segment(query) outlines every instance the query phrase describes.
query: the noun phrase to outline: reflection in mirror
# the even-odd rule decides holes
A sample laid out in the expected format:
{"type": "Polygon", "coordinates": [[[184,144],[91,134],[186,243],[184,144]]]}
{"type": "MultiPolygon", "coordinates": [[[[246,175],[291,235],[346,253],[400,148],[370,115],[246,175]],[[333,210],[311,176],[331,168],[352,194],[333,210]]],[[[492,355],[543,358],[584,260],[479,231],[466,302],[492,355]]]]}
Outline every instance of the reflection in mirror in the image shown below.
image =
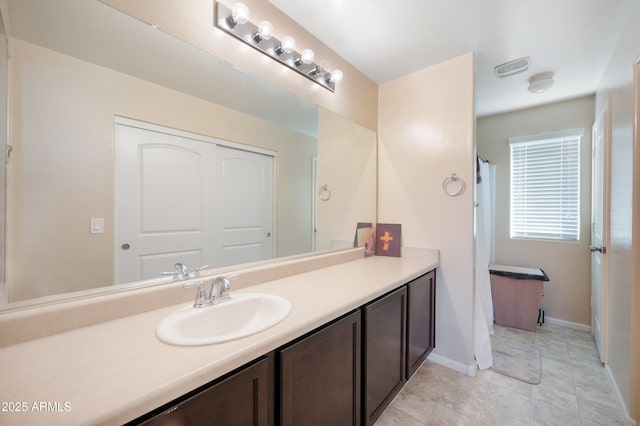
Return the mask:
{"type": "MultiPolygon", "coordinates": [[[[6,186],[6,169],[5,165],[11,148],[7,143],[8,107],[7,109],[8,69],[8,48],[7,35],[5,29],[3,13],[0,13],[0,164],[3,166],[0,171],[0,188],[4,189],[6,186]]],[[[4,236],[5,230],[6,204],[5,191],[0,189],[0,233],[3,237],[0,240],[0,304],[6,302],[7,298],[7,293],[5,290],[5,240],[4,236]]]]}
{"type": "MultiPolygon", "coordinates": [[[[8,0],[11,53],[12,126],[11,143],[14,149],[7,171],[7,283],[8,307],[39,302],[53,295],[91,295],[117,289],[118,252],[130,242],[118,240],[122,216],[135,223],[141,217],[138,209],[123,209],[118,203],[120,187],[140,188],[140,179],[117,186],[119,150],[116,122],[121,118],[160,130],[161,135],[176,132],[192,143],[208,143],[238,150],[268,152],[274,160],[273,253],[268,256],[289,256],[338,246],[330,241],[349,240],[356,222],[375,219],[375,160],[369,186],[374,199],[364,201],[355,196],[365,183],[344,185],[348,200],[343,209],[336,201],[332,208],[343,212],[341,225],[350,231],[333,232],[334,219],[325,222],[319,212],[316,220],[316,179],[331,169],[318,146],[318,111],[315,105],[271,85],[97,1],[75,0],[8,0]],[[354,202],[367,212],[347,206],[354,202]],[[316,227],[328,236],[315,235],[316,227]]],[[[325,113],[323,121],[331,133],[347,129],[348,137],[336,138],[335,133],[326,139],[339,140],[347,147],[351,136],[365,135],[347,166],[352,172],[344,179],[371,177],[371,155],[375,158],[375,134],[337,116],[325,113]],[[367,170],[361,173],[355,169],[362,166],[367,170]],[[361,152],[367,144],[368,154],[361,152]]],[[[179,211],[181,206],[192,206],[193,194],[187,203],[176,188],[156,182],[155,210],[179,211]]],[[[207,264],[213,267],[229,266],[222,255],[204,256],[191,257],[189,268],[207,264]]],[[[178,258],[167,255],[165,264],[157,265],[152,276],[161,271],[171,271],[178,258]]],[[[201,218],[225,209],[214,201],[212,206],[200,207],[201,218]]],[[[137,263],[137,279],[149,278],[137,263]]],[[[159,179],[164,165],[153,163],[159,179]]],[[[201,169],[207,171],[213,163],[206,163],[201,169]]],[[[343,165],[349,154],[341,152],[343,165]]],[[[340,188],[344,182],[336,181],[333,186],[340,188]]],[[[181,175],[175,164],[171,171],[181,175]]],[[[168,282],[166,277],[152,283],[168,282]]]]}

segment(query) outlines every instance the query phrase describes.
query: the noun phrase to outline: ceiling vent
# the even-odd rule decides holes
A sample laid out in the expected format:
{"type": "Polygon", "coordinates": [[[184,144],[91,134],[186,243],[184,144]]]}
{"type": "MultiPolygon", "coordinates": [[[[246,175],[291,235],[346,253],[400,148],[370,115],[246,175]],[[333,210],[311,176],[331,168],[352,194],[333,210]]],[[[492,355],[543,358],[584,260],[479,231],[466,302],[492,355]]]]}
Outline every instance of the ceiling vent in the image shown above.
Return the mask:
{"type": "Polygon", "coordinates": [[[529,56],[517,59],[498,65],[494,69],[495,75],[499,78],[503,78],[517,74],[526,71],[529,67],[531,63],[530,57],[529,56]]]}

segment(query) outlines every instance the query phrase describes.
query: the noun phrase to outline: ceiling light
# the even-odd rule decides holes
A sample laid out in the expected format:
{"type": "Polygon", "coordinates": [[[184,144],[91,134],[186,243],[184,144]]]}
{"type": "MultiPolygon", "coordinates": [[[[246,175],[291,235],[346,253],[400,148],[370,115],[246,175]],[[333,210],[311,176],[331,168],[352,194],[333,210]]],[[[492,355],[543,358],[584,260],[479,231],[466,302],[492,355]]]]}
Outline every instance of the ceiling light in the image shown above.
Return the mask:
{"type": "Polygon", "coordinates": [[[328,79],[329,82],[333,83],[337,83],[341,82],[343,78],[343,74],[342,71],[338,70],[334,70],[330,75],[328,79]]]}
{"type": "Polygon", "coordinates": [[[258,31],[253,35],[253,39],[257,42],[264,40],[270,40],[273,35],[273,26],[270,21],[262,20],[258,25],[258,31]]]}
{"type": "Polygon", "coordinates": [[[235,3],[232,8],[231,13],[227,20],[229,24],[232,28],[239,24],[244,24],[248,22],[250,18],[250,13],[249,9],[245,4],[241,3],[235,3]]]}
{"type": "Polygon", "coordinates": [[[328,72],[323,60],[315,64],[315,53],[310,49],[305,49],[300,52],[296,51],[296,40],[290,36],[286,36],[280,39],[274,36],[274,27],[269,21],[263,20],[256,24],[250,21],[249,7],[242,3],[235,3],[231,8],[219,1],[215,1],[215,18],[214,25],[219,29],[234,37],[249,46],[317,84],[335,93],[335,86],[342,78],[342,73],[336,70],[332,73],[328,72]]]}
{"type": "Polygon", "coordinates": [[[545,73],[540,73],[533,76],[529,79],[529,83],[528,90],[532,93],[541,93],[549,89],[554,84],[553,73],[549,72],[543,72],[545,73]]]}
{"type": "Polygon", "coordinates": [[[280,45],[275,49],[275,52],[279,55],[281,55],[285,53],[289,54],[293,52],[295,49],[295,45],[296,43],[294,38],[290,36],[285,36],[282,40],[280,45]]]}
{"type": "Polygon", "coordinates": [[[494,71],[495,75],[499,78],[503,78],[517,74],[526,71],[529,67],[531,63],[530,57],[527,56],[517,59],[498,65],[494,67],[494,71]]]}
{"type": "Polygon", "coordinates": [[[310,64],[314,61],[315,57],[315,56],[314,52],[310,49],[304,49],[301,53],[299,58],[295,60],[295,65],[310,64]]]}

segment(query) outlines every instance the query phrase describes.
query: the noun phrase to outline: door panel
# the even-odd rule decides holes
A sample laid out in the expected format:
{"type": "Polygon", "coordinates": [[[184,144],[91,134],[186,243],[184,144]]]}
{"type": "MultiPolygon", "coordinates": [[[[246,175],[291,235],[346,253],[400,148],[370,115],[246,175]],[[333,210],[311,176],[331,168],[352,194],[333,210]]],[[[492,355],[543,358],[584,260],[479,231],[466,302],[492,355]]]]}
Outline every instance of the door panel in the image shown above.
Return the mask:
{"type": "Polygon", "coordinates": [[[203,182],[207,177],[202,169],[209,160],[206,150],[198,152],[175,145],[176,141],[165,144],[155,144],[139,145],[138,153],[139,167],[139,181],[141,218],[140,229],[142,234],[166,232],[197,232],[202,230],[203,226],[202,219],[203,201],[201,197],[203,182]]]}
{"type": "Polygon", "coordinates": [[[209,138],[199,139],[183,132],[171,133],[171,129],[164,129],[157,126],[139,127],[124,120],[127,124],[116,123],[116,283],[121,283],[156,278],[163,272],[173,271],[173,265],[178,261],[192,269],[204,265],[216,267],[267,259],[273,257],[273,156],[220,145],[221,141],[209,138]]]}
{"type": "Polygon", "coordinates": [[[280,385],[280,424],[284,426],[313,426],[346,425],[359,426],[361,422],[361,324],[360,311],[356,311],[334,323],[319,330],[301,340],[279,351],[280,367],[279,371],[280,385]]]}
{"type": "Polygon", "coordinates": [[[407,366],[406,376],[407,380],[415,373],[422,363],[434,348],[435,344],[435,271],[432,271],[408,283],[408,310],[407,333],[407,366]]]}
{"type": "Polygon", "coordinates": [[[363,385],[364,421],[365,425],[373,425],[405,383],[407,296],[407,290],[404,286],[399,289],[368,305],[363,308],[364,320],[364,335],[363,372],[364,380],[363,385]]]}
{"type": "Polygon", "coordinates": [[[213,168],[208,164],[215,164],[216,146],[179,136],[123,125],[116,126],[116,283],[120,283],[157,278],[161,272],[172,271],[174,263],[181,262],[193,268],[203,265],[214,256],[214,219],[204,213],[212,210],[215,203],[215,193],[208,189],[216,177],[213,168]]]}
{"type": "Polygon", "coordinates": [[[220,146],[217,151],[219,164],[218,194],[222,195],[218,203],[225,208],[215,210],[221,212],[219,231],[221,236],[221,247],[220,257],[225,265],[229,265],[273,258],[273,240],[272,236],[273,218],[273,158],[266,155],[220,146]]]}
{"type": "Polygon", "coordinates": [[[610,137],[609,112],[609,104],[605,108],[594,123],[592,134],[592,206],[591,241],[591,270],[592,330],[602,363],[607,361],[607,334],[609,271],[609,257],[606,252],[608,244],[609,216],[609,184],[610,180],[609,163],[610,137]]]}

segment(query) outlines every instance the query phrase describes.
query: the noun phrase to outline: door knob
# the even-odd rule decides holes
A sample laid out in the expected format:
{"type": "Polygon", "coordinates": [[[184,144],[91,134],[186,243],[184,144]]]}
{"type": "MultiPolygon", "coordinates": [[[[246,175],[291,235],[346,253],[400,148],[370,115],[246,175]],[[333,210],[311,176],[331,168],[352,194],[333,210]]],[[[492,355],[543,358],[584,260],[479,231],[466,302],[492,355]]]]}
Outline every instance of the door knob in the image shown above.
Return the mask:
{"type": "Polygon", "coordinates": [[[591,253],[598,252],[603,253],[601,254],[606,254],[606,247],[603,246],[601,247],[590,246],[590,251],[591,253]]]}

